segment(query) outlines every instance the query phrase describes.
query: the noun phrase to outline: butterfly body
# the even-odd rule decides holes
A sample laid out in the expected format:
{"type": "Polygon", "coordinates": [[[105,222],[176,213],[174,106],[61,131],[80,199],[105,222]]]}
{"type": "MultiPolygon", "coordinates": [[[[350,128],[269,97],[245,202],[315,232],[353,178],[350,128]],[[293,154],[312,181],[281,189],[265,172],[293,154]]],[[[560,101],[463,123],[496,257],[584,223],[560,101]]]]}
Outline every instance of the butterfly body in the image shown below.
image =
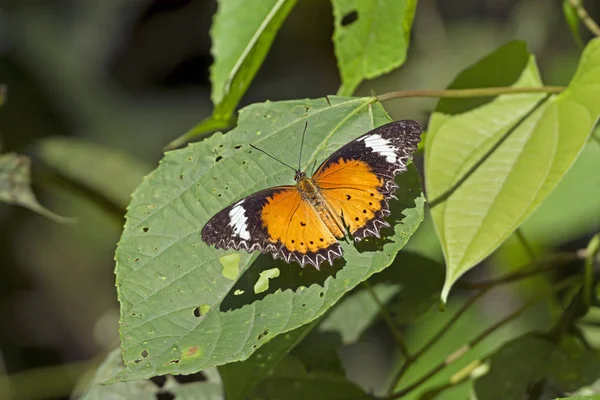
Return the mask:
{"type": "Polygon", "coordinates": [[[311,177],[297,170],[294,177],[297,185],[279,186],[263,190],[242,199],[216,214],[202,230],[202,237],[205,242],[220,248],[244,249],[248,251],[261,250],[287,262],[296,261],[301,265],[311,264],[318,268],[325,259],[332,265],[334,259],[342,256],[342,250],[338,240],[343,238],[349,233],[356,242],[367,236],[379,236],[381,228],[390,225],[383,219],[389,215],[388,200],[392,198],[397,187],[394,179],[396,175],[405,171],[408,160],[417,147],[422,129],[416,121],[406,120],[391,123],[375,129],[341,147],[322,163],[311,177]]]}

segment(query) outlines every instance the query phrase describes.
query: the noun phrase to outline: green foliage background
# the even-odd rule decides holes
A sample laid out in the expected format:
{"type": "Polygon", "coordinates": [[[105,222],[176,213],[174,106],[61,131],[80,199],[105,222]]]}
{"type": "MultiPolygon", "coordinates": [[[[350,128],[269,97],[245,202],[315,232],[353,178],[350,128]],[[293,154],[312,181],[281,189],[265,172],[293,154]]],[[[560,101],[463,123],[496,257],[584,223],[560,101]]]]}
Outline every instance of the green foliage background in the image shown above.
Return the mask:
{"type": "Polygon", "coordinates": [[[371,1],[218,0],[213,2],[109,0],[95,4],[79,0],[61,4],[11,5],[6,9],[6,43],[0,55],[0,190],[0,264],[0,308],[5,318],[0,329],[0,398],[125,398],[314,399],[593,398],[600,393],[597,272],[600,243],[600,133],[594,131],[600,112],[600,30],[592,23],[600,11],[592,1],[565,0],[550,7],[543,0],[489,5],[405,0],[371,1]],[[289,171],[248,146],[254,144],[292,164],[297,157],[302,129],[309,122],[302,168],[309,170],[346,142],[388,121],[410,118],[420,121],[427,131],[407,173],[397,178],[398,187],[386,237],[361,244],[343,243],[345,258],[320,271],[286,264],[256,253],[217,250],[202,243],[199,233],[207,219],[226,205],[263,187],[293,183],[289,171]]]}

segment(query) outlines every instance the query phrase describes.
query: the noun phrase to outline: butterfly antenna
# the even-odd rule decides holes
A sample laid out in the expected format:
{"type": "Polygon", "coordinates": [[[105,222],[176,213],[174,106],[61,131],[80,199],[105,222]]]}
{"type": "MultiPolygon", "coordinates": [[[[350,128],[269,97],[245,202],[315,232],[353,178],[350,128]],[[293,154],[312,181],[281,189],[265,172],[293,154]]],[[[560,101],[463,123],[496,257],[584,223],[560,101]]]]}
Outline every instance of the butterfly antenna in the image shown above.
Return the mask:
{"type": "Polygon", "coordinates": [[[296,169],[288,164],[276,158],[265,151],[251,144],[250,145],[251,147],[265,154],[269,157],[293,170],[294,171],[296,171],[296,169]]]}
{"type": "Polygon", "coordinates": [[[303,131],[301,143],[300,150],[298,166],[298,170],[301,170],[301,162],[303,146],[305,135],[306,129],[307,131],[308,119],[305,123],[305,126],[303,131]]]}

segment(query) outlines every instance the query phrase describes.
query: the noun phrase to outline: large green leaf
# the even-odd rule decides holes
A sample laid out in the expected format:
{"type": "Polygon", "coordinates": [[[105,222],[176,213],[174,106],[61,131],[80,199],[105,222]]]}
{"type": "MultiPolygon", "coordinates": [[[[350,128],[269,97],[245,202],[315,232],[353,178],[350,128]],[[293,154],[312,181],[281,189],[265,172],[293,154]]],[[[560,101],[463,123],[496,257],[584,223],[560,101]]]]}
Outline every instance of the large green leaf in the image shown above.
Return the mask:
{"type": "Polygon", "coordinates": [[[396,194],[398,200],[390,203],[392,229],[387,230],[385,239],[371,239],[355,247],[352,243],[342,243],[345,258],[319,271],[273,260],[270,256],[215,249],[201,242],[200,230],[212,215],[239,198],[266,187],[293,182],[290,170],[248,147],[251,142],[284,160],[297,160],[302,130],[307,121],[309,128],[304,145],[303,168],[323,160],[337,148],[367,131],[389,121],[387,114],[373,98],[334,98],[326,99],[263,103],[250,106],[240,112],[238,127],[226,135],[217,134],[206,140],[166,154],[159,167],[149,174],[134,194],[128,210],[125,228],[116,253],[117,285],[121,307],[120,331],[127,370],[118,375],[118,380],[137,379],[164,373],[191,373],[208,367],[246,359],[258,348],[280,333],[288,332],[319,317],[345,293],[373,274],[390,265],[396,254],[416,229],[423,218],[423,204],[419,176],[414,166],[396,179],[400,187],[396,194]],[[255,286],[261,273],[266,271],[271,278],[267,289],[255,294],[255,286]]]}
{"type": "Polygon", "coordinates": [[[31,162],[29,157],[12,153],[0,155],[0,202],[22,206],[27,208],[57,222],[66,223],[74,222],[75,220],[55,214],[41,205],[37,200],[31,188],[31,162]]]}
{"type": "Polygon", "coordinates": [[[333,38],[337,60],[341,75],[342,85],[338,91],[339,95],[351,95],[362,80],[377,77],[398,67],[404,63],[410,38],[410,32],[418,0],[388,0],[384,1],[362,0],[332,0],[335,21],[333,38]]]}
{"type": "MultiPolygon", "coordinates": [[[[491,367],[488,373],[476,381],[474,387],[477,394],[477,398],[493,400],[526,398],[529,392],[535,384],[541,384],[555,393],[571,392],[584,385],[590,384],[600,377],[600,357],[596,352],[591,351],[575,339],[571,337],[565,337],[558,345],[539,335],[528,334],[504,345],[490,360],[491,367]]],[[[540,392],[545,388],[539,387],[540,392]]]]}
{"type": "Polygon", "coordinates": [[[212,88],[211,98],[215,107],[213,115],[216,119],[228,120],[260,67],[280,27],[295,4],[298,0],[246,0],[242,2],[238,0],[218,0],[218,8],[211,30],[211,37],[213,41],[212,51],[214,62],[210,69],[212,88]]]}
{"type": "MultiPolygon", "coordinates": [[[[600,114],[600,72],[600,38],[589,43],[582,56],[580,65],[571,83],[565,91],[544,101],[544,95],[536,94],[502,95],[477,108],[446,112],[439,107],[431,118],[425,160],[427,189],[432,203],[432,217],[443,248],[447,265],[446,280],[441,298],[445,300],[452,285],[460,276],[490,254],[536,209],[560,181],[583,148],[594,124],[600,114]]],[[[532,57],[513,86],[537,86],[541,83],[532,57]]],[[[468,82],[469,74],[476,78],[486,75],[485,60],[461,75],[462,82],[468,82]]],[[[452,102],[445,100],[446,110],[452,102]]],[[[515,58],[522,58],[521,54],[515,54],[515,58]]],[[[505,63],[514,64],[510,58],[505,63]]]]}
{"type": "Polygon", "coordinates": [[[45,165],[61,176],[103,197],[121,209],[125,209],[131,198],[131,194],[140,183],[144,175],[151,170],[150,166],[121,151],[80,139],[54,137],[41,140],[34,147],[35,154],[45,165]],[[115,177],[118,177],[119,185],[115,185],[115,177]]]}

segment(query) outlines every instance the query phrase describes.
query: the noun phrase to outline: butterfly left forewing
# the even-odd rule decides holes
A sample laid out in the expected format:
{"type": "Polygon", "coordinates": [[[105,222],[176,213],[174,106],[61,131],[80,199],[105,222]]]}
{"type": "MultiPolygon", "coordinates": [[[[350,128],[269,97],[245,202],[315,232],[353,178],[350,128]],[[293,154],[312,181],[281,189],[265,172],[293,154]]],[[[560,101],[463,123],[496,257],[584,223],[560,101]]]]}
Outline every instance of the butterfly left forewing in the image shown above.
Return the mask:
{"type": "Polygon", "coordinates": [[[261,214],[263,208],[273,196],[277,195],[283,198],[296,195],[297,191],[295,186],[280,186],[263,190],[246,197],[230,205],[213,216],[203,228],[201,234],[202,240],[209,245],[225,249],[232,248],[237,250],[244,249],[250,252],[256,250],[267,253],[276,251],[275,245],[269,239],[268,231],[263,225],[261,214]]]}
{"type": "Polygon", "coordinates": [[[204,227],[201,234],[203,241],[218,248],[244,249],[248,251],[258,250],[272,255],[289,263],[295,261],[303,267],[307,264],[313,264],[317,269],[324,260],[331,262],[342,255],[342,250],[337,240],[327,228],[315,210],[300,194],[296,186],[280,186],[258,192],[240,200],[216,214],[204,227]]]}
{"type": "Polygon", "coordinates": [[[421,128],[417,121],[405,120],[384,125],[365,134],[342,147],[331,155],[318,169],[312,179],[320,189],[324,198],[335,212],[339,212],[353,237],[358,241],[367,236],[379,236],[380,228],[390,225],[383,219],[389,215],[388,199],[393,198],[396,189],[395,176],[406,171],[406,166],[412,154],[416,149],[420,140],[421,128]]]}

